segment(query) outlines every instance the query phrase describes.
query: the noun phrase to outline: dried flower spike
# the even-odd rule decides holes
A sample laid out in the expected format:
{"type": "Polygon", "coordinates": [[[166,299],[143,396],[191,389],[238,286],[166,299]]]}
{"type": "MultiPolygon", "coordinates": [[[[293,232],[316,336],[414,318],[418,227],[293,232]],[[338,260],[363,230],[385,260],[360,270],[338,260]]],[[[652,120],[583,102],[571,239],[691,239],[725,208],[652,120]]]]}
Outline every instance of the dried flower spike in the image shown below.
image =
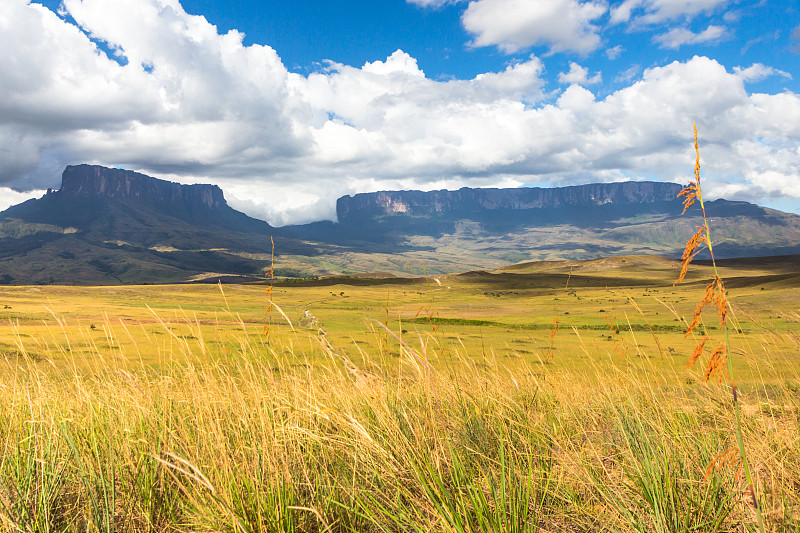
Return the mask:
{"type": "Polygon", "coordinates": [[[687,368],[693,366],[697,360],[701,357],[704,351],[704,347],[709,338],[708,336],[704,336],[701,340],[697,345],[693,351],[691,355],[687,364],[687,368]]]}
{"type": "Polygon", "coordinates": [[[702,244],[707,244],[707,235],[705,226],[698,226],[698,230],[687,242],[686,246],[681,258],[681,269],[678,280],[674,284],[680,283],[684,278],[688,270],[689,265],[694,258],[699,253],[699,249],[702,244]]]}
{"type": "Polygon", "coordinates": [[[707,381],[713,377],[718,376],[724,369],[727,362],[727,345],[722,342],[711,354],[703,376],[703,381],[707,381]]]}
{"type": "Polygon", "coordinates": [[[728,303],[726,293],[723,282],[719,276],[715,276],[713,280],[707,286],[703,297],[694,310],[692,317],[692,321],[686,332],[686,336],[690,335],[699,324],[701,312],[706,305],[710,303],[717,307],[720,320],[721,328],[725,327],[727,320],[727,309],[728,303]]]}
{"type": "MultiPolygon", "coordinates": [[[[702,207],[702,192],[700,186],[700,168],[699,147],[697,137],[697,131],[696,124],[693,125],[694,137],[694,146],[696,153],[696,160],[694,170],[694,179],[683,189],[679,192],[678,197],[684,197],[683,202],[683,214],[687,211],[690,206],[694,204],[699,199],[702,207]]],[[[705,211],[703,206],[704,216],[705,218],[705,211]]]]}
{"type": "MultiPolygon", "coordinates": [[[[707,286],[703,297],[695,309],[686,334],[691,334],[699,324],[701,312],[706,305],[712,304],[717,308],[720,324],[725,340],[711,352],[703,377],[704,382],[715,376],[722,377],[727,365],[727,376],[730,381],[734,412],[736,416],[736,432],[739,461],[739,468],[745,475],[752,507],[756,513],[760,533],[765,533],[764,523],[749,466],[743,441],[740,410],[737,390],[733,374],[733,365],[729,356],[727,320],[728,306],[727,293],[719,273],[714,255],[708,222],[700,185],[700,165],[696,123],[693,128],[696,157],[693,180],[679,192],[678,197],[683,197],[683,213],[696,202],[700,204],[703,220],[703,224],[689,240],[683,253],[681,270],[676,284],[683,280],[688,270],[689,264],[699,251],[702,245],[707,246],[715,276],[707,286]]],[[[733,454],[727,451],[713,459],[706,471],[706,480],[710,477],[711,473],[723,465],[733,463],[733,454]]],[[[688,366],[692,366],[702,356],[709,337],[704,335],[690,356],[688,366]]]]}

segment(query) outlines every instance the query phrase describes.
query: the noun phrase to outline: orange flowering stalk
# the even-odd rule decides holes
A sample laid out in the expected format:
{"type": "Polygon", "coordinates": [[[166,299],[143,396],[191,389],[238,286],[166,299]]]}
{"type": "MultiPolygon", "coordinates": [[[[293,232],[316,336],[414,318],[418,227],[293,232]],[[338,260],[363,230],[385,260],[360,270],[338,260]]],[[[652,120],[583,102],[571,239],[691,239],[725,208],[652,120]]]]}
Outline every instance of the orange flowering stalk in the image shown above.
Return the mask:
{"type": "MultiPolygon", "coordinates": [[[[693,128],[696,157],[693,180],[679,192],[678,197],[683,199],[683,215],[695,202],[699,203],[702,212],[703,224],[697,227],[697,232],[688,240],[681,258],[681,270],[676,284],[682,281],[687,274],[689,265],[704,245],[708,249],[714,270],[714,277],[705,289],[705,293],[693,312],[692,319],[685,334],[689,335],[699,326],[703,309],[708,305],[716,306],[721,330],[725,338],[710,354],[703,376],[704,382],[714,377],[723,378],[725,369],[731,386],[736,424],[736,436],[741,467],[746,477],[750,503],[756,513],[760,532],[765,533],[762,515],[748,463],[743,441],[740,410],[737,391],[733,376],[733,367],[729,352],[729,345],[727,324],[729,304],[725,287],[717,269],[707,217],[702,195],[700,180],[700,162],[696,123],[693,128]]],[[[711,338],[704,334],[689,358],[688,366],[692,366],[703,355],[706,343],[711,338]]],[[[715,459],[707,471],[707,478],[714,468],[718,468],[720,464],[734,462],[730,454],[715,459]]]]}
{"type": "MultiPolygon", "coordinates": [[[[694,144],[696,155],[693,180],[679,192],[678,197],[683,197],[683,213],[696,202],[700,203],[703,219],[703,225],[697,227],[697,232],[688,240],[681,258],[681,269],[678,279],[674,284],[681,283],[688,271],[689,265],[696,255],[702,251],[703,247],[707,247],[716,271],[716,265],[713,250],[700,181],[700,166],[699,149],[696,125],[694,125],[694,144]]],[[[721,330],[725,330],[727,322],[728,303],[727,296],[723,281],[717,273],[706,288],[704,295],[694,310],[691,322],[686,332],[688,337],[699,325],[703,308],[710,304],[717,308],[720,321],[721,330]]],[[[704,374],[704,380],[717,375],[719,362],[727,359],[727,343],[722,343],[713,351],[704,374]]],[[[690,358],[690,366],[703,354],[703,350],[708,337],[704,336],[690,358]]]]}

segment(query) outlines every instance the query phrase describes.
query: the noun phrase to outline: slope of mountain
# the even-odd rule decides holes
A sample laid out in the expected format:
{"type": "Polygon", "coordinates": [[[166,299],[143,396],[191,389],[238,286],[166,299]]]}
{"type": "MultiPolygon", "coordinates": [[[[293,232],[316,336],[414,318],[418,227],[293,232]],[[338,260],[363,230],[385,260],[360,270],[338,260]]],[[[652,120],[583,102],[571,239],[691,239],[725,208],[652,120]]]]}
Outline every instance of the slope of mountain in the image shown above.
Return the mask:
{"type": "MultiPolygon", "coordinates": [[[[279,233],[265,222],[251,218],[227,206],[221,189],[211,185],[182,185],[153,178],[133,172],[96,166],[82,165],[67,167],[63,174],[61,188],[8,209],[0,214],[0,281],[7,283],[125,283],[183,281],[208,272],[249,276],[258,275],[269,266],[269,237],[279,233]]],[[[280,236],[276,241],[282,249],[305,254],[316,253],[312,247],[280,236]]]]}
{"type": "MultiPolygon", "coordinates": [[[[676,194],[682,189],[678,184],[650,182],[626,182],[553,188],[487,189],[462,189],[455,191],[387,191],[346,196],[337,201],[338,224],[324,222],[281,228],[296,237],[333,242],[346,247],[355,242],[378,244],[383,250],[426,258],[426,268],[432,272],[453,271],[452,265],[458,261],[463,268],[498,268],[504,264],[534,260],[577,260],[627,254],[679,256],[686,242],[700,222],[699,206],[695,205],[685,215],[676,194]]],[[[800,253],[800,216],[760,207],[750,203],[717,200],[706,204],[713,228],[716,252],[722,258],[800,253]]],[[[376,268],[392,270],[389,264],[375,263],[376,268]]]]}
{"type": "MultiPolygon", "coordinates": [[[[678,256],[700,220],[697,207],[684,215],[676,195],[681,187],[677,184],[646,182],[610,183],[546,189],[462,189],[455,191],[388,191],[341,197],[337,203],[338,223],[324,222],[276,228],[228,207],[220,188],[210,185],[182,185],[123,170],[83,165],[66,167],[60,189],[0,212],[0,283],[29,284],[102,284],[215,280],[223,276],[241,280],[260,278],[272,263],[269,237],[275,240],[275,270],[280,277],[330,275],[380,271],[397,275],[427,273],[435,274],[499,268],[519,261],[578,260],[633,254],[678,256]]],[[[719,200],[707,203],[718,257],[742,257],[800,253],[800,217],[747,203],[719,200]]]]}

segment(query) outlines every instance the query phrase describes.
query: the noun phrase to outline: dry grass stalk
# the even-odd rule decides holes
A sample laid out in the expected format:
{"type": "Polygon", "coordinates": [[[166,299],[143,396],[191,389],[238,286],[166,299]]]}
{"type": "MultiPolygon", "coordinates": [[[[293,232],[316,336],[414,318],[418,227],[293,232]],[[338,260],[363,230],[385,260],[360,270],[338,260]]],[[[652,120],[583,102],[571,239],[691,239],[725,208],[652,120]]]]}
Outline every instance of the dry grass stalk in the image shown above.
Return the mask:
{"type": "MultiPolygon", "coordinates": [[[[733,368],[728,348],[729,344],[728,339],[727,318],[729,305],[725,288],[717,268],[705,206],[703,200],[700,179],[700,162],[697,129],[694,123],[693,128],[696,157],[693,180],[677,196],[683,198],[683,214],[697,201],[700,206],[704,224],[698,227],[698,231],[689,239],[683,252],[681,270],[676,284],[683,280],[694,257],[706,246],[710,255],[715,274],[711,282],[707,285],[704,295],[693,312],[692,321],[687,330],[686,335],[690,335],[699,324],[703,308],[710,303],[717,308],[720,326],[725,338],[711,353],[702,380],[707,381],[713,377],[723,377],[723,371],[727,366],[727,376],[731,386],[736,425],[736,436],[741,463],[747,480],[747,488],[752,506],[756,513],[760,532],[765,533],[762,515],[748,463],[743,439],[740,409],[737,390],[733,375],[733,368]]],[[[703,337],[690,356],[689,365],[693,364],[702,355],[708,336],[703,337]]]]}
{"type": "Polygon", "coordinates": [[[738,450],[734,447],[730,447],[713,458],[705,470],[704,481],[708,481],[714,473],[721,470],[726,467],[736,468],[736,478],[741,477],[741,461],[739,457],[738,450]]]}
{"type": "Polygon", "coordinates": [[[545,360],[548,361],[552,360],[554,349],[554,341],[557,334],[559,330],[559,317],[557,316],[554,321],[552,326],[551,331],[548,350],[545,357],[545,360]]]}
{"type": "Polygon", "coordinates": [[[707,335],[704,335],[699,343],[695,347],[691,355],[687,364],[690,367],[694,365],[697,360],[703,355],[704,351],[704,347],[709,338],[707,335]]]}

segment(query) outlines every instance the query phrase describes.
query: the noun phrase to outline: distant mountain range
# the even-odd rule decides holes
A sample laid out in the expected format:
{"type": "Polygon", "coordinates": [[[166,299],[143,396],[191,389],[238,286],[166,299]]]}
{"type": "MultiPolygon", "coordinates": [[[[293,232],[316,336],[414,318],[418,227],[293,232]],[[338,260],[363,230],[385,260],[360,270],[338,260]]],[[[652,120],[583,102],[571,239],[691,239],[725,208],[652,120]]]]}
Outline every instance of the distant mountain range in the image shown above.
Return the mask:
{"type": "MultiPolygon", "coordinates": [[[[66,167],[60,189],[0,212],[0,283],[29,284],[96,284],[174,282],[224,279],[249,280],[262,278],[271,265],[270,236],[275,241],[275,271],[278,276],[311,276],[383,271],[392,274],[442,273],[501,267],[506,264],[532,260],[585,259],[625,254],[678,256],[699,222],[697,208],[681,217],[681,205],[676,196],[682,186],[670,183],[640,182],[597,184],[558,188],[464,189],[453,191],[386,191],[341,197],[337,203],[338,222],[322,222],[277,228],[228,207],[220,187],[209,185],[181,185],[124,170],[86,165],[66,167]]],[[[761,256],[800,253],[800,217],[748,203],[719,200],[706,204],[719,257],[761,256]]]]}
{"type": "MultiPolygon", "coordinates": [[[[267,266],[269,239],[274,230],[268,223],[250,217],[229,207],[219,187],[210,185],[180,185],[133,172],[96,166],[81,165],[67,167],[63,174],[61,189],[12,207],[0,213],[0,281],[7,283],[96,283],[100,284],[186,281],[206,273],[253,276],[261,272],[267,266]]],[[[283,239],[275,235],[280,249],[306,254],[314,253],[314,248],[292,239],[283,239]]]]}
{"type": "MultiPolygon", "coordinates": [[[[383,249],[414,256],[418,266],[423,259],[433,271],[458,271],[467,268],[498,268],[506,264],[532,260],[579,260],[627,254],[661,255],[679,258],[687,241],[701,222],[699,204],[682,215],[682,203],[676,196],[682,188],[678,183],[634,182],[594,184],[555,188],[479,189],[464,188],[456,191],[386,191],[341,197],[337,203],[338,223],[322,222],[281,228],[288,234],[306,239],[346,245],[355,241],[381,245],[383,249]]],[[[800,253],[800,216],[762,207],[746,202],[720,200],[706,203],[718,257],[741,257],[800,253]]]]}

